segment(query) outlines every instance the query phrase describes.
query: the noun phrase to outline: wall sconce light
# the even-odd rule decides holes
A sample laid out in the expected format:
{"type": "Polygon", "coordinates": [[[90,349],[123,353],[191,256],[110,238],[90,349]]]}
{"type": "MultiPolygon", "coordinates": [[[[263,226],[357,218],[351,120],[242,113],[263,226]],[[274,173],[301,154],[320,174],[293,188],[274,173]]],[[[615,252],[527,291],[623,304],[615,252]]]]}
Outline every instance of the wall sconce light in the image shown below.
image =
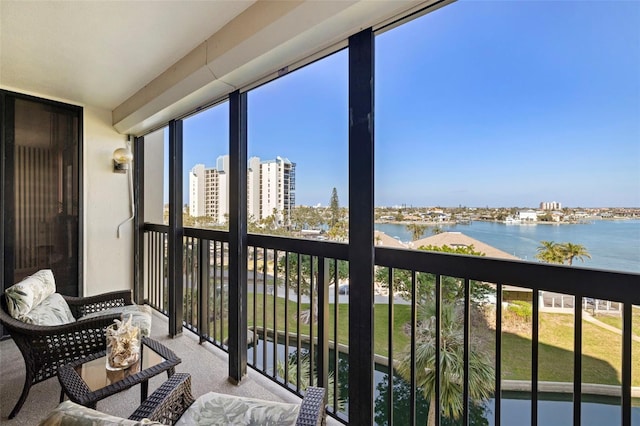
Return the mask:
{"type": "Polygon", "coordinates": [[[133,160],[133,154],[129,147],[129,142],[127,142],[127,146],[124,148],[120,148],[116,149],[113,153],[113,168],[114,173],[126,173],[129,168],[131,163],[133,160]]]}

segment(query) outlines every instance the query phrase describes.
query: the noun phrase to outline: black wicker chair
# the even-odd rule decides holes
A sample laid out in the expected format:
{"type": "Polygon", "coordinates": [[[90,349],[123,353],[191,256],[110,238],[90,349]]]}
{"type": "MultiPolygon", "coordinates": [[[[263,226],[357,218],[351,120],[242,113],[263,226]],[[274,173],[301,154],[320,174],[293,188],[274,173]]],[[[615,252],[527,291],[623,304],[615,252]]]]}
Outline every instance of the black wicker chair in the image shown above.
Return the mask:
{"type": "Polygon", "coordinates": [[[41,326],[24,323],[11,317],[8,312],[4,292],[0,296],[0,321],[9,333],[21,352],[24,360],[26,370],[23,391],[9,416],[9,420],[16,416],[27,398],[31,386],[56,375],[59,366],[106,349],[104,329],[113,323],[113,319],[120,319],[120,313],[98,316],[88,319],[82,319],[83,315],[99,312],[109,308],[123,306],[132,304],[131,290],[106,293],[89,297],[75,297],[63,296],[77,321],[72,323],[56,326],[41,326]]]}
{"type": "MultiPolygon", "coordinates": [[[[191,376],[186,373],[176,373],[143,402],[129,418],[131,420],[140,421],[145,418],[168,425],[174,425],[186,410],[194,401],[191,392],[191,376]]],[[[325,424],[325,388],[311,387],[306,390],[301,405],[296,424],[302,426],[316,426],[325,424]]]]}

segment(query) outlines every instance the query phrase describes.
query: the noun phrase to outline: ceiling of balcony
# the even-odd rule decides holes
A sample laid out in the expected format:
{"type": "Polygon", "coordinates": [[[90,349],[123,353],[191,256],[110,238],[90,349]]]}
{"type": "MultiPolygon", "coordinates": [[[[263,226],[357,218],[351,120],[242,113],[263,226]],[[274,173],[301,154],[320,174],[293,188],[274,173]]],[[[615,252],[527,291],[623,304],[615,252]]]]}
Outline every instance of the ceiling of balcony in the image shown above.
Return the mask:
{"type": "Polygon", "coordinates": [[[112,110],[121,103],[251,5],[253,1],[63,1],[4,1],[0,1],[0,82],[3,86],[112,110]]]}
{"type": "Polygon", "coordinates": [[[137,134],[188,111],[205,102],[274,75],[283,67],[308,60],[320,52],[346,40],[350,35],[365,28],[393,20],[435,2],[422,0],[353,0],[331,1],[305,0],[275,1],[270,0],[196,1],[26,1],[1,0],[0,5],[0,86],[4,88],[112,111],[114,127],[120,132],[137,134]]]}

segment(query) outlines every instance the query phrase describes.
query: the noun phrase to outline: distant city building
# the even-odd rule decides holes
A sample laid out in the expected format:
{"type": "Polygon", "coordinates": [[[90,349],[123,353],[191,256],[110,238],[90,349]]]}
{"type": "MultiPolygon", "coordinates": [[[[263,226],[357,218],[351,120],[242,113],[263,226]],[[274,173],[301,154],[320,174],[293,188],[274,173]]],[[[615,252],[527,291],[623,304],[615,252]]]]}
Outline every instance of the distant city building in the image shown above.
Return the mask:
{"type": "Polygon", "coordinates": [[[540,209],[543,210],[561,210],[562,208],[561,203],[559,202],[553,201],[551,202],[541,202],[540,205],[540,209]]]}
{"type": "Polygon", "coordinates": [[[295,204],[295,164],[284,158],[278,157],[274,160],[264,161],[260,163],[260,214],[259,219],[265,218],[271,215],[275,214],[278,225],[286,225],[290,224],[291,213],[295,204]]]}
{"type": "Polygon", "coordinates": [[[260,158],[256,157],[253,157],[249,159],[248,169],[247,186],[248,201],[247,199],[248,217],[248,221],[256,221],[261,218],[260,209],[260,183],[261,179],[260,172],[260,158]]]}
{"type": "Polygon", "coordinates": [[[224,214],[228,212],[228,192],[227,175],[222,171],[212,168],[207,168],[202,164],[198,164],[192,168],[189,177],[189,214],[194,217],[207,216],[215,218],[217,222],[222,223],[225,221],[224,214]]]}
{"type": "Polygon", "coordinates": [[[537,221],[537,214],[535,211],[531,210],[526,210],[528,211],[519,211],[518,214],[518,219],[522,222],[530,222],[537,221]]]}
{"type": "MultiPolygon", "coordinates": [[[[287,225],[290,221],[291,213],[295,205],[295,164],[284,158],[278,157],[274,160],[270,160],[261,162],[259,157],[253,157],[248,161],[247,184],[247,204],[249,219],[256,221],[261,220],[274,214],[279,225],[287,225]]],[[[229,213],[229,184],[228,180],[229,164],[229,155],[217,157],[216,168],[207,168],[202,164],[198,164],[193,167],[189,176],[189,211],[191,216],[209,216],[215,218],[218,223],[224,223],[229,213]]]]}

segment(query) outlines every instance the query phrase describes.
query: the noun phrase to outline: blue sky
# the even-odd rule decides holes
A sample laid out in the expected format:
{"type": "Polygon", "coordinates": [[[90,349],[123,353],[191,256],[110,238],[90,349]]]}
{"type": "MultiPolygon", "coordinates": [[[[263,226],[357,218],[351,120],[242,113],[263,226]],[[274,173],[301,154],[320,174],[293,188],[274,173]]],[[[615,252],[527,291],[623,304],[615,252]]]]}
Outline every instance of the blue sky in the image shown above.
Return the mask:
{"type": "MultiPolygon", "coordinates": [[[[536,206],[541,201],[558,201],[569,207],[640,206],[640,1],[460,1],[376,36],[376,205],[453,206],[536,206]]],[[[249,154],[272,160],[277,154],[296,162],[296,204],[328,204],[333,186],[337,188],[342,206],[348,202],[347,54],[346,49],[249,92],[249,154]]],[[[198,162],[214,167],[216,156],[228,153],[228,108],[224,104],[185,120],[185,172],[198,162]]]]}

